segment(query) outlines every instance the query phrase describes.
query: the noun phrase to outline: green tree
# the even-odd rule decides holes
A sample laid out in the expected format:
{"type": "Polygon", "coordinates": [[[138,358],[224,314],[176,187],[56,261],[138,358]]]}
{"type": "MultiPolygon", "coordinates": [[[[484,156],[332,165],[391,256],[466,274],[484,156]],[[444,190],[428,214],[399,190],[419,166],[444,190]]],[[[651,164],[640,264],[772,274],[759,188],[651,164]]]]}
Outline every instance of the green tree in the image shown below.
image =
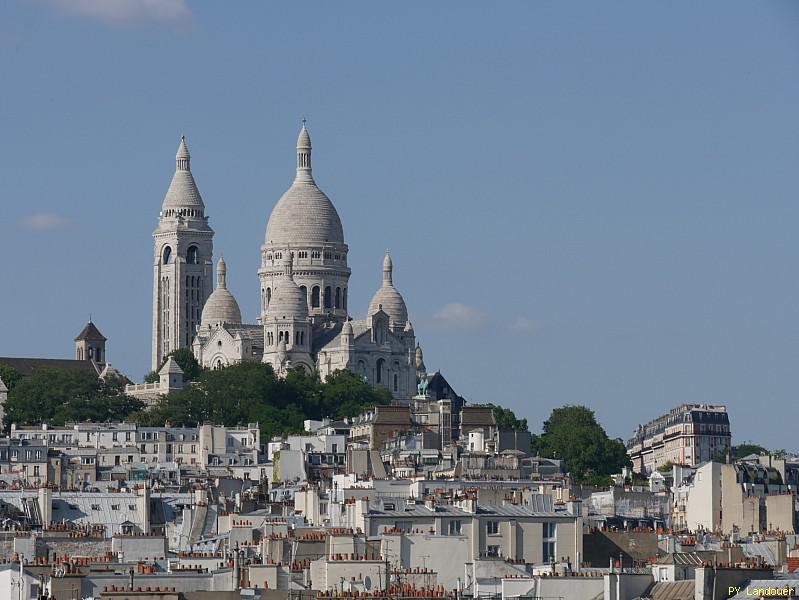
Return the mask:
{"type": "Polygon", "coordinates": [[[570,473],[576,482],[597,485],[609,485],[611,481],[609,476],[619,472],[626,466],[632,466],[622,439],[610,439],[600,424],[596,421],[594,411],[584,406],[567,405],[553,410],[549,418],[543,425],[543,434],[533,439],[533,450],[544,457],[563,460],[566,471],[570,473]]]}
{"type": "MultiPolygon", "coordinates": [[[[731,447],[731,456],[732,460],[739,460],[752,454],[758,455],[768,453],[768,450],[764,447],[760,445],[751,443],[745,443],[731,447]]],[[[724,460],[724,456],[722,456],[722,460],[724,460]]]]}
{"type": "Polygon", "coordinates": [[[160,426],[167,422],[177,425],[193,426],[206,422],[222,424],[230,426],[258,422],[263,438],[302,431],[304,419],[339,418],[354,416],[365,410],[368,406],[391,403],[391,394],[386,390],[372,388],[360,377],[348,371],[334,372],[323,384],[316,374],[310,374],[301,369],[292,370],[283,378],[278,378],[270,365],[257,362],[245,362],[220,369],[202,371],[199,378],[192,386],[171,392],[155,407],[139,415],[137,420],[144,425],[160,426]]]}
{"type": "Polygon", "coordinates": [[[17,370],[10,366],[5,364],[0,364],[0,378],[3,382],[10,392],[21,378],[21,376],[17,370]]]}
{"type": "Polygon", "coordinates": [[[54,368],[36,370],[31,376],[21,379],[10,393],[6,405],[6,415],[4,423],[7,430],[11,423],[28,424],[50,423],[56,425],[62,425],[67,421],[121,421],[144,407],[143,402],[124,395],[124,381],[118,378],[107,381],[100,380],[92,371],[54,368]]]}
{"type": "Polygon", "coordinates": [[[355,416],[363,412],[367,407],[379,405],[387,405],[391,403],[392,397],[388,389],[371,387],[360,375],[347,370],[338,370],[330,375],[320,387],[321,406],[320,417],[329,416],[337,418],[342,418],[355,416]]]}
{"type": "Polygon", "coordinates": [[[501,431],[506,431],[510,430],[519,431],[528,431],[528,423],[526,418],[522,419],[519,419],[512,410],[501,406],[490,403],[482,405],[493,409],[493,414],[497,424],[497,428],[501,431]]]}
{"type": "Polygon", "coordinates": [[[656,468],[658,472],[666,474],[671,472],[674,465],[674,464],[670,459],[663,464],[656,468]]]}

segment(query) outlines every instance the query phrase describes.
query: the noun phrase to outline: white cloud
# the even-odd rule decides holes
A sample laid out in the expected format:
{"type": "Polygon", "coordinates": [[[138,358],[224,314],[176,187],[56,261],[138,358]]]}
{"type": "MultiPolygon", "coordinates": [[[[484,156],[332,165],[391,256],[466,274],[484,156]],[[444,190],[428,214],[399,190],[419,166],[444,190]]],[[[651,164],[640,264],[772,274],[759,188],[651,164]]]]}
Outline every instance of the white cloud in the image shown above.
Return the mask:
{"type": "Polygon", "coordinates": [[[191,15],[185,0],[50,0],[50,2],[63,12],[91,18],[110,23],[149,22],[178,25],[187,24],[191,21],[191,15]]]}
{"type": "Polygon", "coordinates": [[[474,329],[483,325],[485,320],[485,316],[479,309],[460,303],[455,302],[446,304],[436,313],[433,316],[433,320],[440,325],[450,328],[457,329],[474,329]]]}
{"type": "Polygon", "coordinates": [[[69,219],[53,213],[33,213],[22,218],[20,221],[21,226],[26,229],[40,232],[56,230],[65,227],[69,224],[69,219]]]}
{"type": "Polygon", "coordinates": [[[538,324],[532,320],[522,317],[518,317],[511,322],[510,327],[511,331],[523,335],[532,335],[538,332],[538,324]]]}

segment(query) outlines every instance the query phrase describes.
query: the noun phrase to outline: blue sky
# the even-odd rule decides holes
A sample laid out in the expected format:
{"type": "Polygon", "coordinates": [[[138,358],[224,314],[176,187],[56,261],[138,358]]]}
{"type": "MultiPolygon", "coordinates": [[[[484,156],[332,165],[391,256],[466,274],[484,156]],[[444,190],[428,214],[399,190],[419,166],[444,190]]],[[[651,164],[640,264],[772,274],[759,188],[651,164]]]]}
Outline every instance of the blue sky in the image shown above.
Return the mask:
{"type": "Polygon", "coordinates": [[[215,232],[215,249],[227,258],[229,283],[247,319],[254,320],[258,304],[259,249],[270,210],[293,178],[295,136],[305,115],[314,141],[314,174],[343,217],[351,264],[350,309],[361,317],[380,282],[383,251],[391,248],[397,286],[405,296],[429,369],[440,369],[468,401],[507,404],[537,429],[553,408],[570,402],[590,405],[611,435],[627,438],[635,426],[684,401],[727,404],[735,439],[798,450],[794,435],[799,368],[799,249],[795,232],[799,218],[799,4],[792,2],[440,2],[387,6],[370,2],[239,3],[140,0],[31,0],[0,3],[0,356],[68,356],[89,312],[109,340],[109,359],[136,379],[149,368],[152,231],[174,167],[174,155],[181,133],[188,137],[194,172],[215,232]]]}

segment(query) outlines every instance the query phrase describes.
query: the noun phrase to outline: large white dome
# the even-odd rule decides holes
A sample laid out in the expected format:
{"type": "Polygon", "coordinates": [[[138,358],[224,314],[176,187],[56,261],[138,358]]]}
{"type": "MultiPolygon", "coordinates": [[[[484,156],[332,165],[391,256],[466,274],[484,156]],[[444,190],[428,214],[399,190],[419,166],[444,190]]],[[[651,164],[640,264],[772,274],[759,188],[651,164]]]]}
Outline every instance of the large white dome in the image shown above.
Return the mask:
{"type": "Polygon", "coordinates": [[[271,212],[266,229],[265,242],[269,244],[300,246],[311,244],[315,245],[327,243],[344,244],[344,235],[341,220],[330,199],[318,188],[311,174],[311,145],[307,129],[303,126],[298,139],[297,148],[297,174],[290,188],[285,192],[271,212]]]}

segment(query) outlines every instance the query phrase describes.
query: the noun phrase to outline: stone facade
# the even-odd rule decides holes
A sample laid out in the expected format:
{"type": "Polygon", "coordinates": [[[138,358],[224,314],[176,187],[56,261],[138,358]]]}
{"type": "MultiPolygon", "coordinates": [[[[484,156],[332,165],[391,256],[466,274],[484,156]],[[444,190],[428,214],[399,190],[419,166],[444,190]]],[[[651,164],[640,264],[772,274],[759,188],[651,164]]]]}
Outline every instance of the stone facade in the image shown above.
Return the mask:
{"type": "Polygon", "coordinates": [[[296,152],[297,166],[294,181],[272,210],[261,249],[260,284],[260,309],[256,324],[242,323],[238,304],[226,285],[227,264],[220,260],[217,266],[217,286],[200,315],[179,313],[188,303],[174,306],[175,299],[197,293],[207,298],[212,233],[188,169],[188,152],[181,143],[176,174],[184,178],[178,191],[170,187],[156,234],[153,323],[153,361],[176,347],[186,346],[188,330],[195,331],[191,348],[201,365],[213,369],[248,360],[267,362],[280,374],[297,367],[318,372],[323,379],[335,371],[346,369],[361,374],[370,384],[388,389],[395,398],[408,400],[417,394],[417,343],[405,303],[393,282],[393,263],[387,253],[383,261],[383,282],[370,302],[365,320],[351,320],[347,298],[351,271],[347,265],[348,250],[341,221],[332,201],[320,190],[312,175],[310,135],[304,125],[299,135],[296,152]],[[194,246],[202,259],[189,279],[184,253],[194,246]],[[164,251],[175,257],[177,267],[164,260],[164,251]],[[195,277],[202,283],[199,292],[190,286],[195,277]],[[192,227],[179,227],[178,217],[192,223],[192,227]],[[176,290],[174,278],[179,277],[176,290]]]}
{"type": "Polygon", "coordinates": [[[728,414],[724,405],[684,404],[673,409],[668,413],[638,427],[633,437],[627,443],[627,449],[635,471],[646,475],[650,474],[660,466],[668,463],[691,466],[696,466],[725,454],[730,449],[731,437],[728,414]]]}
{"type": "Polygon", "coordinates": [[[177,349],[190,346],[201,320],[202,309],[212,290],[211,276],[213,247],[213,232],[204,213],[204,205],[190,169],[190,156],[184,139],[182,139],[176,157],[176,170],[163,202],[158,225],[153,233],[154,245],[152,330],[152,370],[158,370],[164,356],[177,349]]]}

